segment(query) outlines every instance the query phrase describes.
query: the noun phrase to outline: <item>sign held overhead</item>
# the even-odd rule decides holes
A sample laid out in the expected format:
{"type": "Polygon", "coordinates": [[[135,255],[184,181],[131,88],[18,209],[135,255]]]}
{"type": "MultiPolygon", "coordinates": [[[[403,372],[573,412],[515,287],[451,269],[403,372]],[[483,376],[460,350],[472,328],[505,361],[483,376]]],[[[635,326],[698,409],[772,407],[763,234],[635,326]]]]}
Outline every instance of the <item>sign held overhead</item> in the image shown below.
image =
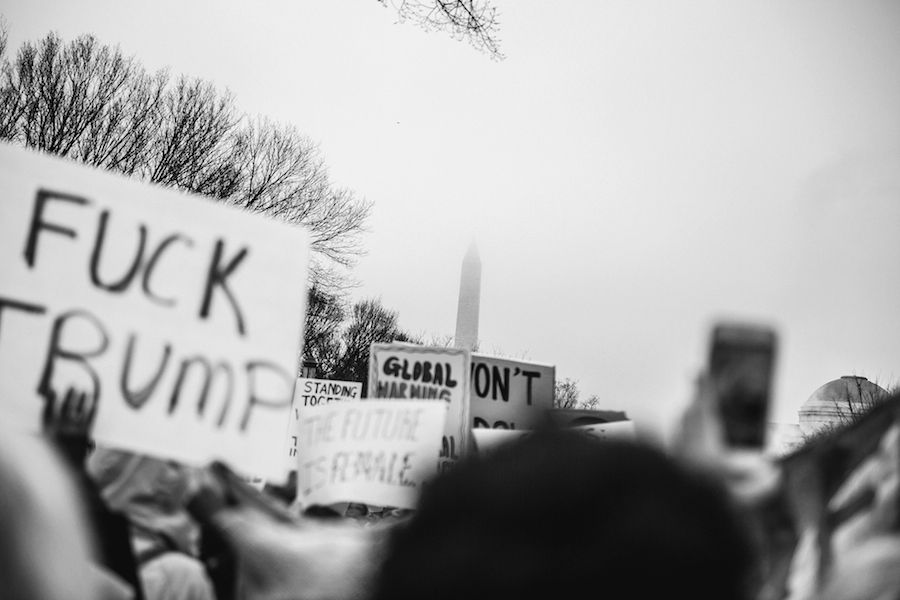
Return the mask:
{"type": "Polygon", "coordinates": [[[368,387],[370,397],[381,399],[432,400],[446,402],[449,406],[439,459],[441,470],[450,468],[465,454],[469,446],[471,429],[469,411],[471,353],[467,349],[419,346],[399,343],[389,344],[376,343],[371,345],[368,387]]]}
{"type": "Polygon", "coordinates": [[[66,420],[92,424],[92,435],[99,443],[195,464],[219,458],[240,470],[274,479],[284,477],[282,455],[297,367],[305,311],[308,238],[303,230],[199,197],[153,186],[31,151],[0,145],[0,382],[0,393],[20,428],[39,430],[43,421],[66,420]]]}
{"type": "Polygon", "coordinates": [[[437,473],[436,457],[440,448],[448,407],[445,402],[396,400],[371,400],[364,402],[338,402],[302,412],[298,432],[298,495],[305,507],[313,504],[328,505],[343,502],[362,502],[375,505],[414,508],[423,483],[437,473]]]}
{"type": "Polygon", "coordinates": [[[543,422],[545,411],[553,407],[555,372],[554,366],[477,354],[473,354],[471,372],[471,411],[473,428],[509,429],[514,430],[531,429],[543,422]]]}

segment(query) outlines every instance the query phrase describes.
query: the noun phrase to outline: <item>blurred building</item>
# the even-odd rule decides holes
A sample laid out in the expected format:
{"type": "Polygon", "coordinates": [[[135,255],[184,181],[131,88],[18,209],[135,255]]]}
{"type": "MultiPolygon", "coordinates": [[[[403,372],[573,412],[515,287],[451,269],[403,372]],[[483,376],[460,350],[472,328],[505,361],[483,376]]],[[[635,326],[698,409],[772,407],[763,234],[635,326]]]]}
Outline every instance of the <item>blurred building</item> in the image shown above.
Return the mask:
{"type": "Polygon", "coordinates": [[[821,432],[852,423],[879,402],[888,397],[888,392],[876,384],[861,376],[844,376],[820,386],[803,404],[798,412],[798,424],[768,423],[768,451],[777,455],[787,454],[803,445],[810,438],[821,432]]]}
{"type": "Polygon", "coordinates": [[[888,396],[888,392],[865,377],[855,376],[844,376],[829,382],[817,389],[801,407],[799,413],[799,427],[804,435],[809,436],[823,430],[851,423],[888,396]]]}

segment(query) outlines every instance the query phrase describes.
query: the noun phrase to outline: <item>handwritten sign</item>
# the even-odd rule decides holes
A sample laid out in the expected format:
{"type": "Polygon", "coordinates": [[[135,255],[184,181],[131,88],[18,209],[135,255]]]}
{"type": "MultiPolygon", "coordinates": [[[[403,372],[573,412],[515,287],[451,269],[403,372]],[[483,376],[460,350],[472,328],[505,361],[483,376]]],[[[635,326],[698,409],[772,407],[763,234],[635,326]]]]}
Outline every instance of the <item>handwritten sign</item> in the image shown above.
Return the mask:
{"type": "Polygon", "coordinates": [[[554,396],[555,366],[551,366],[477,354],[473,354],[471,370],[471,411],[473,428],[510,429],[531,429],[539,425],[545,418],[545,411],[552,408],[554,396]]]}
{"type": "Polygon", "coordinates": [[[19,426],[39,430],[43,419],[79,419],[93,424],[92,435],[101,444],[196,464],[219,458],[243,473],[283,480],[283,452],[302,336],[308,254],[307,235],[303,230],[202,198],[152,186],[30,151],[0,144],[0,399],[15,406],[19,426]]]}
{"type": "Polygon", "coordinates": [[[299,422],[302,412],[335,402],[350,401],[358,401],[362,395],[362,383],[345,381],[312,379],[299,377],[294,390],[287,444],[288,471],[296,469],[297,453],[297,444],[299,433],[299,422]]]}
{"type": "Polygon", "coordinates": [[[449,407],[439,460],[441,471],[449,468],[463,457],[469,446],[471,429],[469,411],[471,354],[467,349],[417,346],[408,344],[372,344],[370,355],[368,388],[370,398],[397,399],[423,399],[445,401],[449,407]]]}
{"type": "Polygon", "coordinates": [[[449,406],[445,402],[396,400],[371,400],[364,402],[338,402],[301,412],[298,448],[298,496],[304,505],[327,505],[343,502],[360,502],[372,505],[414,508],[422,485],[437,473],[437,465],[434,458],[439,452],[449,406]]]}

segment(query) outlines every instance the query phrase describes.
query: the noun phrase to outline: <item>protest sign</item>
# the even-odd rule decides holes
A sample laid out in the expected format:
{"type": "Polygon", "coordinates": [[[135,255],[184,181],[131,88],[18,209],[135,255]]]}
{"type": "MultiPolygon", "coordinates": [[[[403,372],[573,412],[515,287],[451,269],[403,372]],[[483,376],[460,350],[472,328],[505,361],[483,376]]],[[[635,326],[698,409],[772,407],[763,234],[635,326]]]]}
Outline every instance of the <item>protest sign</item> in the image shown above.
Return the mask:
{"type": "Polygon", "coordinates": [[[544,420],[544,412],[552,407],[554,397],[555,367],[547,365],[476,354],[472,354],[471,379],[471,404],[472,426],[476,428],[509,429],[532,429],[544,420]]]}
{"type": "Polygon", "coordinates": [[[360,400],[362,393],[362,382],[324,380],[299,377],[294,390],[287,443],[288,470],[296,469],[297,443],[300,417],[302,412],[335,402],[360,400]]]}
{"type": "Polygon", "coordinates": [[[414,508],[423,483],[437,474],[436,456],[439,452],[449,406],[446,402],[415,400],[372,400],[364,402],[337,402],[300,413],[298,449],[298,495],[303,505],[329,505],[341,502],[358,502],[374,505],[414,508]]]}
{"type": "Polygon", "coordinates": [[[408,344],[375,344],[371,346],[369,367],[368,392],[370,398],[441,400],[449,404],[439,461],[441,471],[455,464],[466,452],[470,443],[470,387],[469,380],[471,357],[469,350],[456,348],[416,346],[408,344]]]}
{"type": "Polygon", "coordinates": [[[303,230],[209,200],[145,184],[32,151],[0,145],[0,376],[1,401],[13,404],[18,426],[37,431],[43,418],[93,420],[92,435],[101,444],[196,464],[218,459],[245,473],[280,480],[285,476],[282,456],[301,344],[307,280],[308,236],[303,230]]]}
{"type": "Polygon", "coordinates": [[[305,407],[312,407],[339,401],[358,400],[362,395],[362,383],[348,381],[301,378],[297,378],[294,394],[294,408],[305,407]]]}

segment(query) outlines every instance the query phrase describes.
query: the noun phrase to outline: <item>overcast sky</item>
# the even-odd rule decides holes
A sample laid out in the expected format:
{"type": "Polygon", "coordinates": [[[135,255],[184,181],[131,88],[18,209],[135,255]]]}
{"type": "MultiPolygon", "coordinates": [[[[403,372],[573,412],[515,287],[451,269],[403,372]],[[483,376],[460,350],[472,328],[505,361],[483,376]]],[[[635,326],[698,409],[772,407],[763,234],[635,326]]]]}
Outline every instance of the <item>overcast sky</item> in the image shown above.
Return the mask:
{"type": "Polygon", "coordinates": [[[352,273],[360,283],[352,298],[379,297],[412,333],[453,334],[461,263],[470,242],[477,241],[483,269],[480,336],[483,350],[556,365],[557,377],[577,379],[583,396],[598,394],[603,408],[626,411],[640,429],[666,433],[690,395],[692,380],[705,361],[708,329],[718,317],[770,322],[781,333],[772,421],[796,422],[798,408],[820,385],[846,374],[863,375],[886,386],[900,381],[900,1],[549,1],[498,0],[502,61],[494,61],[449,36],[398,23],[395,11],[372,0],[199,1],[0,0],[13,52],[23,42],[56,30],[66,41],[87,32],[141,60],[146,67],[201,77],[233,92],[239,109],[293,124],[320,144],[334,181],[375,202],[364,257],[352,273]]]}

